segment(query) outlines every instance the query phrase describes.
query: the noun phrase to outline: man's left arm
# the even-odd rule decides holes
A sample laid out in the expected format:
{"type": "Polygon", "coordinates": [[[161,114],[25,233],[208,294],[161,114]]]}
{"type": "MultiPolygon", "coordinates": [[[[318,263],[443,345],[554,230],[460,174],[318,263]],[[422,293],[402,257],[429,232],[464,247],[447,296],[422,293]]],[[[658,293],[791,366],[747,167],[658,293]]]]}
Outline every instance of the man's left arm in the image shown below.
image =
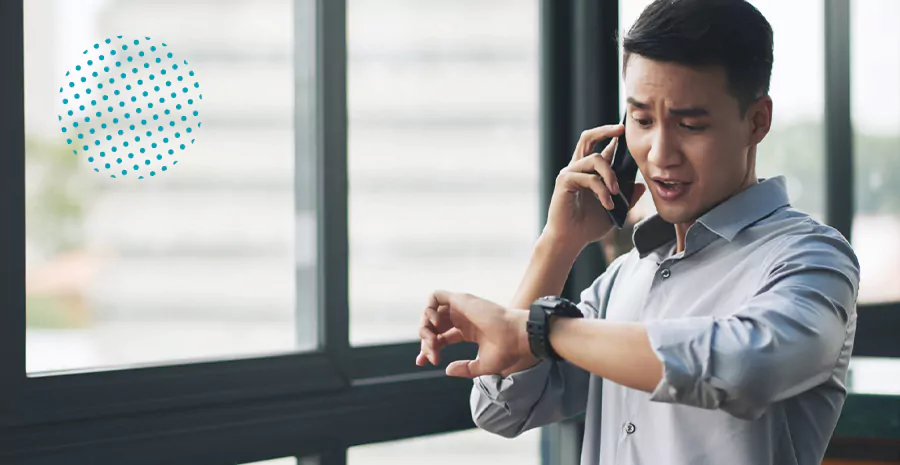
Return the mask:
{"type": "Polygon", "coordinates": [[[554,318],[551,331],[551,346],[565,359],[601,377],[622,385],[652,393],[652,400],[723,410],[740,418],[755,419],[762,415],[770,404],[798,394],[824,382],[829,378],[844,346],[849,325],[854,320],[860,268],[852,249],[842,238],[818,234],[787,238],[773,254],[775,258],[759,292],[728,317],[690,317],[635,323],[554,318]]]}

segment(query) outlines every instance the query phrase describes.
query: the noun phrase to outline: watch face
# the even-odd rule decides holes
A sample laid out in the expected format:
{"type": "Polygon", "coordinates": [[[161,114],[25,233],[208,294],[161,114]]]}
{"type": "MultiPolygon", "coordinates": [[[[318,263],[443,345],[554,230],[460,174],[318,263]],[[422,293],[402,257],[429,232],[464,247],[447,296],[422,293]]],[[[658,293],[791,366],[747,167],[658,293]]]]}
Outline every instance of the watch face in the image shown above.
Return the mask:
{"type": "Polygon", "coordinates": [[[546,296],[538,299],[534,304],[545,309],[545,311],[551,312],[555,315],[573,317],[583,317],[583,314],[576,304],[566,299],[556,296],[546,296]]]}

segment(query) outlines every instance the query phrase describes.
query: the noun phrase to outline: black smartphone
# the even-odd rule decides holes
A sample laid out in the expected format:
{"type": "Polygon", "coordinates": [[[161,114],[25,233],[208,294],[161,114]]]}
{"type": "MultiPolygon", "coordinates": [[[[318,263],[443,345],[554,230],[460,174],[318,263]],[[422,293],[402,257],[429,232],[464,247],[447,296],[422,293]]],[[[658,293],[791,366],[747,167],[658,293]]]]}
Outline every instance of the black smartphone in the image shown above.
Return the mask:
{"type": "MultiPolygon", "coordinates": [[[[627,214],[630,208],[629,200],[633,192],[638,169],[637,165],[630,152],[627,145],[625,133],[618,137],[611,163],[611,167],[616,175],[620,190],[619,194],[612,195],[614,206],[613,210],[606,210],[612,221],[618,228],[622,228],[625,223],[627,214]]],[[[622,119],[622,124],[626,125],[627,115],[622,119]]]]}

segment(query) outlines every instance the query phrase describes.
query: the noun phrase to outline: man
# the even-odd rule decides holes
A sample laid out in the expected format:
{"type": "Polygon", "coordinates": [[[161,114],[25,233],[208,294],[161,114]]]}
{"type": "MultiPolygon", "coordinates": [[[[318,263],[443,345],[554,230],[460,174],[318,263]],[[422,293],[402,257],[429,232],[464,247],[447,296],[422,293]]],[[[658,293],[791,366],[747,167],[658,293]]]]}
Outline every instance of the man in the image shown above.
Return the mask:
{"type": "Polygon", "coordinates": [[[471,401],[474,421],[481,428],[507,437],[586,412],[582,464],[820,464],[847,394],[845,384],[855,331],[859,265],[851,247],[839,233],[789,206],[784,177],[757,179],[755,171],[757,148],[770,129],[773,102],[767,94],[773,58],[771,26],[754,7],[742,0],[659,0],[648,6],[623,40],[627,124],[598,127],[582,134],[569,166],[558,175],[546,225],[510,309],[470,295],[435,291],[422,317],[420,365],[440,363],[440,349],[463,340],[478,343],[478,359],[450,363],[447,375],[475,378],[471,401]],[[616,136],[623,134],[648,186],[636,185],[633,201],[649,189],[659,214],[638,223],[633,234],[635,249],[615,260],[581,296],[578,315],[546,312],[546,325],[535,324],[535,311],[525,311],[537,298],[559,294],[578,252],[612,229],[604,208],[612,209],[611,195],[619,190],[609,163],[616,136]],[[614,138],[600,154],[589,153],[595,142],[614,138]]]}

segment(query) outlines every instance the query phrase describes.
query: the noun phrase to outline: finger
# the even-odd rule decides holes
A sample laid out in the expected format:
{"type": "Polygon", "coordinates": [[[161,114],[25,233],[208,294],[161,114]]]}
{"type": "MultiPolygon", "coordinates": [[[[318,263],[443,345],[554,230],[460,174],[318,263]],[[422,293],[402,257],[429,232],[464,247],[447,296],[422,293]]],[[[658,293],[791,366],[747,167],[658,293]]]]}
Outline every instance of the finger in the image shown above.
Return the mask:
{"type": "Polygon", "coordinates": [[[598,154],[591,154],[591,155],[577,162],[571,164],[567,169],[571,171],[582,172],[595,175],[599,175],[607,189],[611,194],[617,194],[621,191],[618,185],[616,174],[608,161],[598,154]]]}
{"type": "Polygon", "coordinates": [[[438,335],[437,340],[438,350],[439,350],[448,345],[456,344],[465,341],[462,332],[457,328],[453,328],[443,333],[438,335]]]}
{"type": "Polygon", "coordinates": [[[634,206],[646,191],[647,187],[644,183],[635,183],[629,205],[634,206]]]}
{"type": "Polygon", "coordinates": [[[489,374],[482,371],[481,364],[479,359],[473,360],[465,360],[455,361],[449,364],[444,372],[449,376],[467,378],[473,378],[487,374],[489,374]]]}
{"type": "MultiPolygon", "coordinates": [[[[431,362],[434,366],[441,362],[440,351],[448,345],[456,344],[465,341],[461,331],[457,328],[452,328],[446,332],[435,336],[429,333],[425,334],[421,341],[421,347],[419,355],[417,357],[417,365],[423,366],[426,361],[431,362]]],[[[420,337],[425,330],[424,328],[420,330],[420,337]]]]}
{"type": "Polygon", "coordinates": [[[421,342],[421,353],[426,357],[428,361],[433,361],[435,357],[433,355],[433,342],[436,338],[436,336],[440,332],[432,325],[427,309],[423,313],[419,329],[419,335],[421,342]]]}
{"type": "Polygon", "coordinates": [[[425,317],[434,329],[438,328],[439,323],[438,310],[434,308],[426,307],[423,313],[425,317]]]}
{"type": "Polygon", "coordinates": [[[429,298],[429,302],[427,307],[433,309],[437,311],[441,306],[451,307],[451,300],[454,296],[454,293],[442,290],[435,290],[430,294],[429,298]]]}
{"type": "Polygon", "coordinates": [[[420,341],[420,351],[416,359],[416,364],[419,366],[423,366],[429,361],[425,352],[426,350],[424,341],[420,341]]]}
{"type": "Polygon", "coordinates": [[[439,349],[437,346],[437,334],[424,327],[420,329],[419,333],[421,340],[422,348],[422,352],[432,364],[436,365],[440,362],[439,349]]]}
{"type": "Polygon", "coordinates": [[[424,354],[424,353],[420,352],[417,357],[416,360],[416,365],[419,366],[423,366],[428,362],[427,358],[424,354]]]}
{"type": "Polygon", "coordinates": [[[430,308],[426,308],[423,312],[428,319],[435,333],[439,334],[448,330],[453,327],[449,312],[450,312],[449,306],[441,305],[437,310],[430,308]]]}
{"type": "Polygon", "coordinates": [[[432,320],[429,312],[430,308],[426,308],[423,312],[420,322],[420,328],[425,328],[435,333],[435,334],[439,333],[432,322],[432,320]]]}
{"type": "Polygon", "coordinates": [[[579,172],[566,171],[560,174],[564,188],[571,192],[575,192],[581,189],[586,189],[590,190],[606,209],[611,210],[614,208],[614,204],[607,188],[598,175],[579,172]]]}
{"type": "Polygon", "coordinates": [[[420,322],[419,328],[419,332],[420,338],[424,339],[423,330],[427,331],[435,335],[441,333],[434,326],[431,321],[428,314],[427,310],[424,311],[420,322]]]}
{"type": "Polygon", "coordinates": [[[624,125],[620,124],[602,126],[587,130],[582,132],[573,154],[572,161],[576,161],[583,158],[593,151],[593,147],[595,143],[601,140],[621,135],[624,131],[624,125]]]}
{"type": "Polygon", "coordinates": [[[611,163],[613,154],[614,154],[617,142],[618,142],[618,137],[613,137],[610,141],[600,154],[601,158],[602,158],[609,163],[611,163]]]}

